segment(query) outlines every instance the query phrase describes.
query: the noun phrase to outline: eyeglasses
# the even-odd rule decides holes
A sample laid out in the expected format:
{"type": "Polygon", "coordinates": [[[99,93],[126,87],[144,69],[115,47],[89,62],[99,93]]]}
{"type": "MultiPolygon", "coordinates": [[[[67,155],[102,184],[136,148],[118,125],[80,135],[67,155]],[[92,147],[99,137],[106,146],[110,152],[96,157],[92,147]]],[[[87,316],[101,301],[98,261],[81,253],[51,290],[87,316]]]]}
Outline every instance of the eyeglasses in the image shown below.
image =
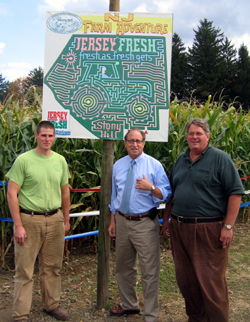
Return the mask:
{"type": "Polygon", "coordinates": [[[206,133],[196,132],[198,133],[190,132],[186,134],[190,137],[194,137],[195,136],[200,137],[204,135],[206,133]]]}
{"type": "Polygon", "coordinates": [[[133,145],[135,143],[138,145],[142,144],[144,141],[145,140],[125,140],[131,145],[133,145]]]}

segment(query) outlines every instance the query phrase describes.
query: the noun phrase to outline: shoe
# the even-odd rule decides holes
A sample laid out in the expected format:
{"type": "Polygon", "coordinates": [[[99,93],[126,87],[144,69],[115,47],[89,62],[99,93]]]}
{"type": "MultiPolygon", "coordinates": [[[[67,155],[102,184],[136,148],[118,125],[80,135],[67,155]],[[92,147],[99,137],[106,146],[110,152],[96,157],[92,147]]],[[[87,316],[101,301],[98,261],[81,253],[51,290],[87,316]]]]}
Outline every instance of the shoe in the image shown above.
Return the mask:
{"type": "Polygon", "coordinates": [[[130,315],[139,314],[140,312],[140,310],[138,309],[128,310],[124,310],[119,304],[118,308],[110,311],[110,315],[113,316],[117,316],[130,315]]]}
{"type": "Polygon", "coordinates": [[[43,310],[58,320],[60,320],[64,321],[68,320],[69,316],[69,314],[65,311],[60,308],[60,306],[57,307],[50,311],[43,310]]]}

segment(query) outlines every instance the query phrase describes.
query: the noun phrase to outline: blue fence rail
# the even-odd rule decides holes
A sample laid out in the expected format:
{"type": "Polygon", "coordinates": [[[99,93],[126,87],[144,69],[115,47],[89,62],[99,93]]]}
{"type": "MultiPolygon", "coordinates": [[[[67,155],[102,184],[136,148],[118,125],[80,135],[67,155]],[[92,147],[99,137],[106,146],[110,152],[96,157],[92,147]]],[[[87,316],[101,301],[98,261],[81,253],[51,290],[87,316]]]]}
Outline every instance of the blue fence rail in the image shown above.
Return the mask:
{"type": "MultiPolygon", "coordinates": [[[[87,237],[100,234],[98,230],[95,231],[89,232],[73,235],[65,236],[65,240],[73,239],[78,238],[87,237]]],[[[70,218],[74,217],[87,216],[95,216],[99,215],[100,212],[98,211],[92,211],[90,212],[78,213],[74,214],[70,214],[70,218]]],[[[0,221],[11,222],[13,222],[14,221],[10,218],[1,218],[0,216],[0,221]]],[[[247,203],[242,203],[240,206],[240,208],[242,208],[250,205],[250,202],[245,202],[247,203]]],[[[157,208],[160,210],[165,208],[165,206],[166,205],[162,204],[157,208]]],[[[159,220],[160,225],[163,221],[163,219],[159,219],[159,220]]]]}
{"type": "MultiPolygon", "coordinates": [[[[65,236],[65,240],[73,239],[78,238],[87,237],[100,234],[98,230],[94,231],[79,234],[73,235],[65,236]]],[[[74,217],[89,216],[98,216],[100,213],[100,211],[96,210],[98,211],[94,211],[79,213],[70,214],[70,218],[74,217]]],[[[90,192],[88,191],[96,192],[100,192],[100,189],[98,188],[94,188],[92,189],[70,189],[71,192],[90,192]]],[[[12,218],[4,218],[0,217],[0,221],[7,222],[13,222],[12,218]]],[[[245,202],[247,203],[242,203],[240,206],[240,208],[246,207],[250,205],[250,202],[245,202]]],[[[165,208],[165,204],[161,204],[158,208],[160,210],[165,208]]],[[[250,194],[250,190],[246,191],[245,190],[245,194],[250,194]]],[[[250,176],[242,178],[241,177],[242,181],[244,179],[250,178],[250,176]]],[[[159,223],[163,223],[163,219],[159,219],[159,223]]],[[[3,186],[3,182],[1,180],[0,182],[0,186],[3,186]]],[[[6,180],[5,184],[8,185],[8,183],[6,180]]]]}

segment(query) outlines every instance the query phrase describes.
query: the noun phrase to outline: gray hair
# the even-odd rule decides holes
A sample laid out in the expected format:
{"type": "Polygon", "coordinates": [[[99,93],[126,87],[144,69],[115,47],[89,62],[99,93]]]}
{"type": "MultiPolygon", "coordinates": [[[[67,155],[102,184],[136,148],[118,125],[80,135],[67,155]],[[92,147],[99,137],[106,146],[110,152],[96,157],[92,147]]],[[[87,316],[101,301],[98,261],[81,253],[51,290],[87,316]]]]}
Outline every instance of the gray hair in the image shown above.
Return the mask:
{"type": "Polygon", "coordinates": [[[208,123],[205,119],[199,118],[195,118],[189,122],[187,126],[187,134],[189,130],[189,127],[193,124],[200,127],[204,130],[207,135],[210,134],[210,129],[208,123]]]}

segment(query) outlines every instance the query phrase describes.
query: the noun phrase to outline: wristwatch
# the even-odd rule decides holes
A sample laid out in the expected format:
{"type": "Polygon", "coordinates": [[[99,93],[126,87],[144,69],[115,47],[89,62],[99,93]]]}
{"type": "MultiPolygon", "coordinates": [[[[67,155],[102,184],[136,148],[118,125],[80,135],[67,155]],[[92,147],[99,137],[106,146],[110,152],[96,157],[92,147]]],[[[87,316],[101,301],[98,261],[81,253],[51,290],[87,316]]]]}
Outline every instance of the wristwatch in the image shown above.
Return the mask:
{"type": "Polygon", "coordinates": [[[228,229],[229,230],[230,230],[234,227],[232,225],[228,224],[229,225],[225,224],[224,223],[224,227],[228,229]]]}
{"type": "Polygon", "coordinates": [[[152,184],[151,191],[154,191],[155,190],[155,186],[153,185],[152,184]]]}

